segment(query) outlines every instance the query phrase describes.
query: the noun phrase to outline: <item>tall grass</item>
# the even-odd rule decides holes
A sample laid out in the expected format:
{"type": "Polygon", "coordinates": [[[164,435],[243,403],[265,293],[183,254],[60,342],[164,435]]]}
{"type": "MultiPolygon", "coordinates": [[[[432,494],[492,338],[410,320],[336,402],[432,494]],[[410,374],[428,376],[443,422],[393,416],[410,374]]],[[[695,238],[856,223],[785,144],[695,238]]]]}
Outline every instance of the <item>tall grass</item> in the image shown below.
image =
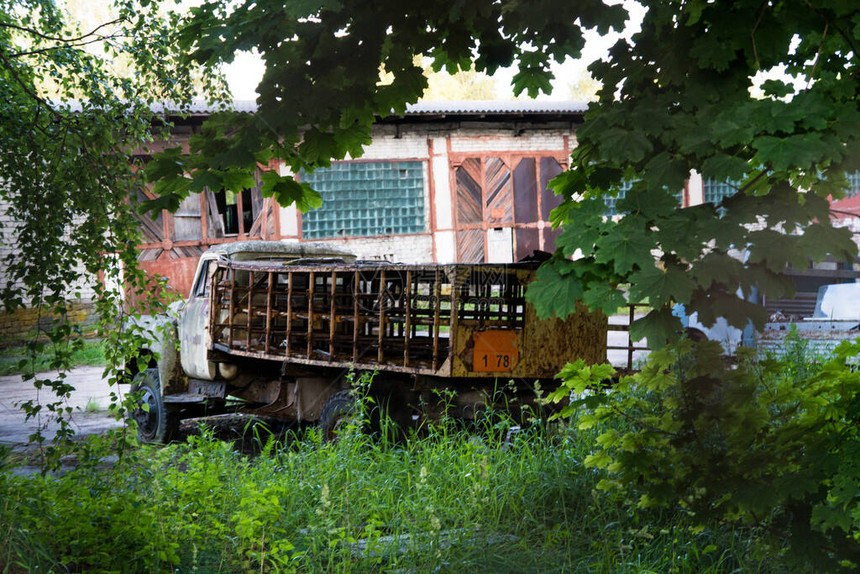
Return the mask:
{"type": "Polygon", "coordinates": [[[128,453],[113,465],[85,464],[61,476],[13,476],[8,468],[0,471],[0,572],[94,571],[153,572],[742,572],[778,572],[780,567],[765,560],[752,532],[739,532],[689,523],[683,515],[646,514],[627,501],[613,498],[595,488],[599,475],[581,464],[593,445],[593,435],[560,427],[547,430],[536,427],[514,432],[504,419],[470,434],[449,420],[406,442],[389,439],[385,426],[374,438],[350,427],[336,444],[324,444],[315,428],[282,443],[258,434],[262,454],[249,459],[207,433],[164,448],[144,448],[128,453]]]}

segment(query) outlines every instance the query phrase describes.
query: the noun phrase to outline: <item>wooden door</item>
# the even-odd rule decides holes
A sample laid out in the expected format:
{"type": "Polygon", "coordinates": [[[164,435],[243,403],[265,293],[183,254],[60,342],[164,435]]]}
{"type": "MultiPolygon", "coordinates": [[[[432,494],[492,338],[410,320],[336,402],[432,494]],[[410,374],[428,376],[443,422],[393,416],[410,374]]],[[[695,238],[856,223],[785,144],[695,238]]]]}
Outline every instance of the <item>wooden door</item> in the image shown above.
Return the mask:
{"type": "Polygon", "coordinates": [[[526,156],[519,154],[500,154],[487,157],[464,157],[458,162],[452,158],[456,195],[456,215],[457,261],[467,263],[487,262],[494,255],[493,262],[518,261],[538,250],[553,252],[558,231],[553,229],[549,221],[550,212],[563,201],[548,188],[549,181],[565,169],[556,156],[541,154],[526,156]],[[509,253],[506,257],[495,244],[491,246],[491,235],[495,237],[506,236],[512,238],[509,253]]]}

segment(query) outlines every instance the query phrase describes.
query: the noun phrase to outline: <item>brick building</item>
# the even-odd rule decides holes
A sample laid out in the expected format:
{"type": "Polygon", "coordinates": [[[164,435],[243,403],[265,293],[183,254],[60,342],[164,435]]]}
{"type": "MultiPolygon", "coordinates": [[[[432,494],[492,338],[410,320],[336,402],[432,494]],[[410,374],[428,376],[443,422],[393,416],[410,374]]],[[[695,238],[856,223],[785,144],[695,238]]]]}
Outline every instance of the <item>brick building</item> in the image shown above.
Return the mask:
{"type": "MultiPolygon", "coordinates": [[[[156,217],[142,216],[143,243],[139,263],[149,273],[164,276],[178,293],[187,294],[199,255],[212,244],[247,239],[327,242],[349,250],[364,259],[382,259],[397,262],[512,262],[537,250],[553,251],[557,232],[549,225],[549,213],[560,201],[547,187],[547,182],[568,167],[570,154],[576,143],[576,127],[582,123],[585,105],[577,102],[426,102],[408,107],[404,114],[380,118],[372,130],[373,140],[360,159],[334,162],[333,167],[295,175],[299,180],[308,182],[324,197],[323,207],[302,215],[293,207],[280,207],[270,198],[263,198],[259,186],[236,194],[217,189],[189,196],[175,213],[165,211],[156,217]]],[[[814,284],[851,280],[860,275],[860,264],[827,262],[815,269],[797,271],[799,289],[814,300],[814,284]]],[[[737,190],[730,183],[706,180],[694,172],[678,195],[679,204],[685,206],[708,202],[716,203],[737,190]]],[[[186,143],[212,111],[201,105],[183,117],[170,117],[175,126],[169,141],[154,145],[154,149],[186,143]]],[[[833,205],[845,208],[837,224],[850,226],[860,238],[860,216],[856,213],[860,173],[852,174],[850,197],[833,205]]],[[[0,331],[26,329],[21,317],[0,317],[0,331]]],[[[254,103],[238,101],[235,110],[252,112],[254,103]]],[[[0,241],[0,254],[12,248],[11,240],[0,241]]],[[[614,213],[615,198],[607,198],[607,215],[614,213]]],[[[286,173],[284,166],[273,164],[265,167],[286,173]]],[[[15,223],[8,220],[4,225],[8,236],[15,223]]],[[[6,213],[0,204],[0,219],[6,213]]]]}
{"type": "MultiPolygon", "coordinates": [[[[163,212],[158,218],[142,221],[145,238],[140,260],[145,270],[167,277],[176,291],[187,292],[198,257],[210,244],[249,238],[326,242],[349,249],[363,259],[382,259],[400,262],[512,262],[540,249],[552,252],[556,233],[548,222],[550,212],[560,201],[547,187],[547,182],[566,168],[585,106],[579,102],[458,102],[424,103],[409,107],[404,115],[381,118],[373,128],[373,140],[360,159],[334,162],[333,167],[295,175],[301,181],[309,182],[324,197],[323,207],[301,215],[293,206],[282,208],[261,194],[259,187],[234,194],[223,191],[210,191],[187,198],[176,213],[163,212]]],[[[177,121],[171,144],[181,143],[197,130],[209,112],[202,108],[177,121]]],[[[272,165],[267,168],[286,172],[284,166],[272,165]]]]}

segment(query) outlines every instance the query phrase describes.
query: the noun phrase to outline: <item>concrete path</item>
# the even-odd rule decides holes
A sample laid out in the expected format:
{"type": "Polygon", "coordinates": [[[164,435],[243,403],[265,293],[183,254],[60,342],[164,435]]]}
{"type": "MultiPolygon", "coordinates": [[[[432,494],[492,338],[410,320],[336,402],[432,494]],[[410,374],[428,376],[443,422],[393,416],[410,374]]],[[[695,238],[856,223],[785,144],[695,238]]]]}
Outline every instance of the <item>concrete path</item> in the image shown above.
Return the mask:
{"type": "MultiPolygon", "coordinates": [[[[20,375],[0,376],[0,443],[18,449],[23,448],[28,442],[30,435],[40,428],[47,439],[51,439],[59,426],[46,412],[37,419],[25,420],[25,415],[18,405],[26,400],[38,400],[43,404],[56,402],[57,398],[50,389],[36,390],[31,381],[23,382],[20,375]]],[[[122,425],[122,421],[117,421],[106,411],[111,401],[110,394],[117,391],[117,387],[111,387],[102,377],[103,367],[81,367],[70,370],[65,381],[75,388],[65,405],[73,409],[70,419],[75,432],[79,434],[91,434],[105,431],[122,425]],[[88,404],[91,408],[98,407],[97,412],[86,412],[88,404]]],[[[122,386],[119,390],[128,391],[128,386],[122,386]]],[[[41,378],[49,378],[44,373],[41,378]]]]}

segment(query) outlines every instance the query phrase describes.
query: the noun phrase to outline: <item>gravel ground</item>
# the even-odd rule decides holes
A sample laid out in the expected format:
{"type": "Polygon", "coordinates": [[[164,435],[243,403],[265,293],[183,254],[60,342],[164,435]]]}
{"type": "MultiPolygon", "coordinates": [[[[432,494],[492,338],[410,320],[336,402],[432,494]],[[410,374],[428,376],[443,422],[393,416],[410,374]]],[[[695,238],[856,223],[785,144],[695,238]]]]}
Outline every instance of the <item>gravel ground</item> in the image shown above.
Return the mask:
{"type": "MultiPolygon", "coordinates": [[[[16,450],[25,448],[29,440],[29,436],[41,428],[44,436],[48,438],[53,437],[59,425],[46,414],[34,419],[27,420],[19,405],[27,400],[37,400],[42,404],[56,402],[57,398],[49,389],[36,390],[31,381],[24,382],[20,375],[0,376],[0,443],[16,450]]],[[[110,393],[116,391],[102,377],[103,367],[80,367],[72,370],[67,375],[66,382],[75,388],[65,405],[74,409],[71,415],[72,427],[76,433],[85,434],[99,433],[123,425],[106,411],[111,402],[110,393]]],[[[42,374],[40,378],[49,378],[50,374],[42,374]]],[[[128,387],[121,387],[122,392],[128,387]]]]}

